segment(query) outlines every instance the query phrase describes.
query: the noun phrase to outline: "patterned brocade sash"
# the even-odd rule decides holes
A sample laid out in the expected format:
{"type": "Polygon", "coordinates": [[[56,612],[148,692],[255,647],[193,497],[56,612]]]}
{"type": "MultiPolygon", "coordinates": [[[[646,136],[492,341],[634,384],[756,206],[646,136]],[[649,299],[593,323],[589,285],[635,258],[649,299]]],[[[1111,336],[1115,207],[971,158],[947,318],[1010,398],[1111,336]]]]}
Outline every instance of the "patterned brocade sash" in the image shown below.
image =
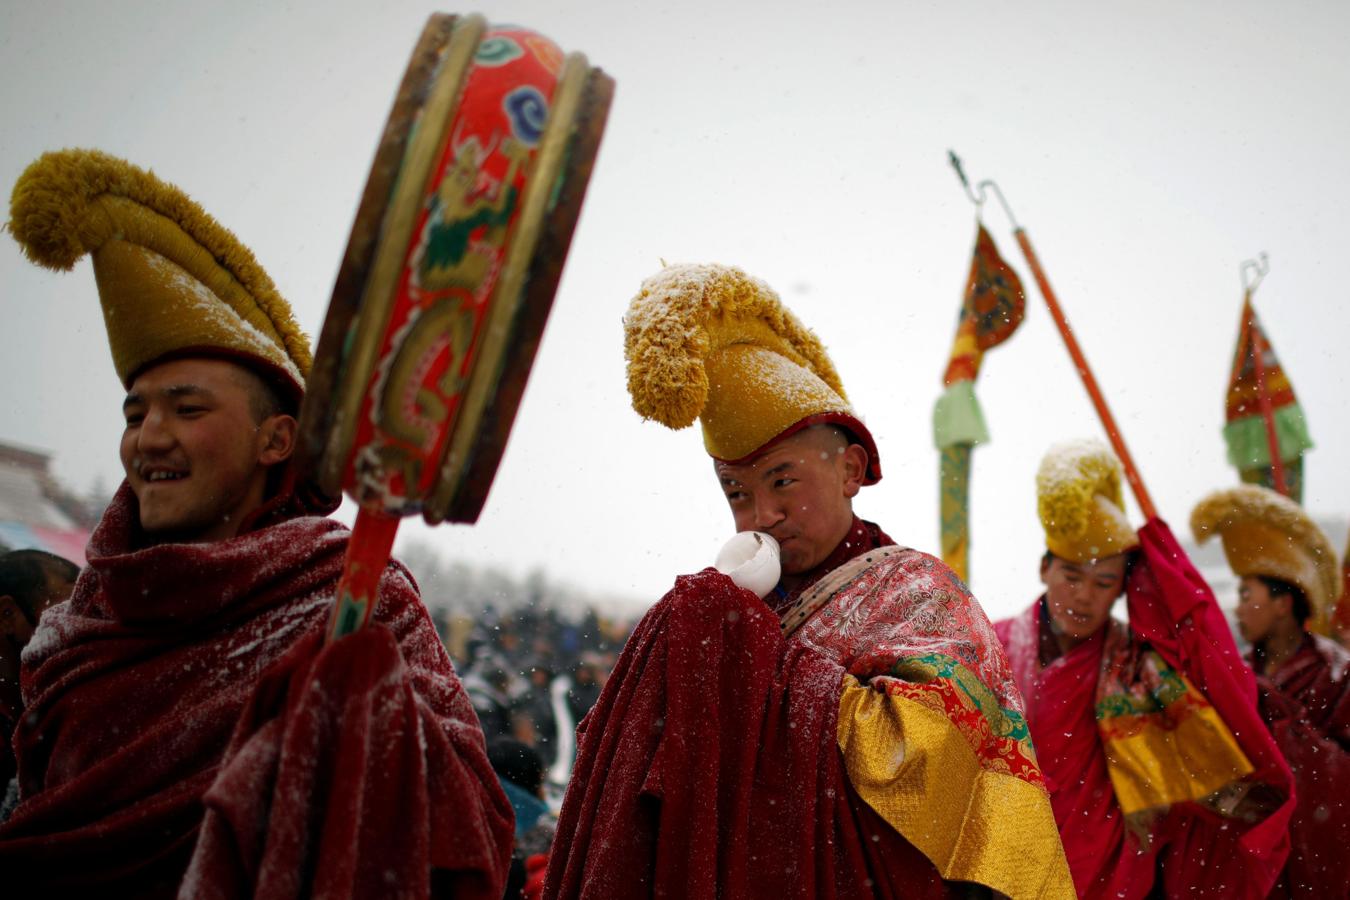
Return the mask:
{"type": "Polygon", "coordinates": [[[809,620],[811,616],[826,604],[841,590],[846,587],[871,566],[893,556],[911,552],[908,548],[892,545],[888,545],[863,554],[850,560],[826,575],[780,615],[783,637],[788,638],[809,620]]]}
{"type": "Polygon", "coordinates": [[[783,634],[790,637],[809,622],[812,629],[849,627],[847,611],[867,611],[868,622],[886,633],[878,635],[867,625],[849,641],[854,661],[841,683],[836,738],[851,785],[862,800],[933,863],[944,880],[982,884],[1007,897],[1064,900],[1076,896],[1050,803],[1020,704],[993,691],[996,674],[982,679],[990,652],[1006,667],[991,628],[962,583],[941,564],[893,557],[923,557],[911,549],[889,546],[858,556],[819,581],[781,616],[783,634]]]}
{"type": "Polygon", "coordinates": [[[1159,654],[1132,641],[1125,626],[1114,622],[1104,647],[1096,705],[1096,716],[1112,784],[1122,811],[1138,826],[1175,803],[1200,802],[1220,813],[1230,813],[1235,802],[1245,791],[1242,780],[1254,769],[1219,713],[1183,673],[1171,667],[1159,654]]]}

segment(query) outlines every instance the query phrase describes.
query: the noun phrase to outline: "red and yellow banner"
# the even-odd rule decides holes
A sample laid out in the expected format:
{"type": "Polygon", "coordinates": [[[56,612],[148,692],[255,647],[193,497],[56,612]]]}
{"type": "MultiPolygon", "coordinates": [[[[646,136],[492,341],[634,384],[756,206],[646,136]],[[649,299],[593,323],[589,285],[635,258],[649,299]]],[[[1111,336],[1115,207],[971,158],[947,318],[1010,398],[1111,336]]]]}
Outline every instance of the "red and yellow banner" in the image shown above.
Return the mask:
{"type": "Polygon", "coordinates": [[[969,479],[972,447],[990,439],[973,386],[986,351],[1008,339],[1017,328],[1025,314],[1025,297],[1019,276],[1001,257],[989,233],[980,224],[978,228],[972,261],[955,337],[944,377],[945,392],[938,399],[934,412],[934,441],[940,453],[940,533],[943,560],[963,579],[969,578],[969,479]]]}
{"type": "Polygon", "coordinates": [[[1313,446],[1304,416],[1288,378],[1247,296],[1244,302],[1238,340],[1227,392],[1224,434],[1229,460],[1239,471],[1244,482],[1276,487],[1271,445],[1277,446],[1288,495],[1300,503],[1302,495],[1302,454],[1313,446]],[[1262,407],[1266,397],[1269,402],[1269,419],[1262,407]]]}

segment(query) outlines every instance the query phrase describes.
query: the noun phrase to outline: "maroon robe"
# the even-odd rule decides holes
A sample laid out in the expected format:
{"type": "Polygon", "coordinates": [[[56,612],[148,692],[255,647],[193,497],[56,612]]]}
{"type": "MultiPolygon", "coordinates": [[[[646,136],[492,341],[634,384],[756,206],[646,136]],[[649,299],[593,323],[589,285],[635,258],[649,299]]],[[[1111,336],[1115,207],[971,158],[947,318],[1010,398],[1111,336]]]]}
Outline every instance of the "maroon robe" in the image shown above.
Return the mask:
{"type": "Polygon", "coordinates": [[[1130,627],[1111,621],[1093,637],[1045,665],[1040,651],[1048,626],[1043,597],[1018,616],[994,623],[1027,706],[1027,720],[1048,785],[1075,884],[1081,897],[1140,899],[1160,890],[1165,896],[1265,897],[1287,857],[1290,775],[1277,750],[1258,723],[1253,685],[1213,596],[1165,524],[1153,518],[1139,531],[1140,545],[1126,580],[1130,627]],[[1099,686],[1105,664],[1114,665],[1152,649],[1187,678],[1212,704],[1254,767],[1251,781],[1271,787],[1283,803],[1258,823],[1224,820],[1195,804],[1181,804],[1155,823],[1147,842],[1132,832],[1115,794],[1098,720],[1099,686]],[[1105,656],[1115,647],[1119,657],[1105,656]]]}
{"type": "MultiPolygon", "coordinates": [[[[846,668],[838,660],[801,641],[784,639],[776,612],[722,574],[711,569],[677,579],[674,587],[649,611],[630,638],[596,706],[580,725],[578,758],[559,821],[543,896],[553,898],[787,898],[943,897],[982,887],[943,882],[935,866],[853,791],[837,742],[840,684],[846,668]]],[[[856,519],[847,537],[822,565],[806,577],[808,584],[863,552],[894,543],[875,526],[856,519]]],[[[768,599],[780,606],[802,591],[768,599]]]]}
{"type": "Polygon", "coordinates": [[[0,795],[16,774],[16,761],[12,750],[11,738],[21,713],[21,706],[16,702],[11,702],[9,697],[0,694],[0,795]]]}
{"type": "Polygon", "coordinates": [[[425,896],[433,885],[466,897],[500,898],[511,845],[512,812],[489,766],[475,715],[406,570],[393,564],[383,579],[371,628],[328,646],[322,640],[349,533],[330,519],[295,515],[274,502],[252,530],[220,543],[141,546],[134,495],[124,483],[89,543],[89,562],[70,600],[49,610],[23,657],[24,715],[13,739],[19,766],[20,805],[0,829],[0,867],[6,887],[44,896],[425,896]]]}
{"type": "Polygon", "coordinates": [[[1298,801],[1291,825],[1291,856],[1272,897],[1350,897],[1350,652],[1322,636],[1307,634],[1298,652],[1269,676],[1257,676],[1262,714],[1293,772],[1298,801]]]}

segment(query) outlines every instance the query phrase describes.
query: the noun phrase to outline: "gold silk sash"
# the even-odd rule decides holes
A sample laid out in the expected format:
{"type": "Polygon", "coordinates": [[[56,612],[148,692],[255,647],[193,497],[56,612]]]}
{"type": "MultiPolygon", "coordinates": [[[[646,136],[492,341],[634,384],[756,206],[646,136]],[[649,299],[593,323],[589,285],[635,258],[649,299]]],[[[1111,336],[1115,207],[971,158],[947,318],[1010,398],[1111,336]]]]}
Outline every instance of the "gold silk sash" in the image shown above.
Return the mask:
{"type": "MultiPolygon", "coordinates": [[[[935,696],[917,698],[861,685],[852,675],[845,675],[836,734],[851,784],[865,802],[931,861],[944,879],[980,883],[1012,898],[1074,898],[1075,891],[1045,788],[1007,771],[1006,760],[983,760],[935,696]]],[[[906,685],[915,690],[928,685],[906,685]]]]}
{"type": "Polygon", "coordinates": [[[1210,795],[1226,790],[1231,793],[1254,769],[1219,713],[1183,673],[1169,665],[1155,650],[1140,652],[1124,637],[1125,629],[1117,625],[1106,638],[1096,714],[1111,783],[1124,815],[1140,821],[1179,802],[1202,802],[1221,811],[1224,804],[1210,795]]]}

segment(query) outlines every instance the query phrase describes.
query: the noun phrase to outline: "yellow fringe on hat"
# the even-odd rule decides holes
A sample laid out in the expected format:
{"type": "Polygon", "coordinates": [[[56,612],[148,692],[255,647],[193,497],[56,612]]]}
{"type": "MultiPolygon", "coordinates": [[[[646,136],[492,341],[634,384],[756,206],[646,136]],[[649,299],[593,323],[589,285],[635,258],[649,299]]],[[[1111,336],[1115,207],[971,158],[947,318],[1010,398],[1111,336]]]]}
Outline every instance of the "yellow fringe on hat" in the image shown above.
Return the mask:
{"type": "Polygon", "coordinates": [[[1257,485],[1242,485],[1209,494],[1193,509],[1190,526],[1197,542],[1203,543],[1216,533],[1220,535],[1230,567],[1238,577],[1259,576],[1273,577],[1298,585],[1305,592],[1317,625],[1322,623],[1341,588],[1335,551],[1326,535],[1297,503],[1273,490],[1257,485]]]}
{"type": "MultiPolygon", "coordinates": [[[[294,320],[290,308],[252,253],[181,190],[122,160],[96,150],[65,150],[45,154],[27,168],[12,192],[10,230],[31,261],[55,270],[69,270],[85,253],[96,253],[105,243],[122,238],[116,222],[100,202],[106,197],[123,198],[171,221],[205,250],[247,293],[279,337],[281,349],[303,376],[307,375],[312,361],[308,340],[294,320]]],[[[251,310],[235,310],[242,319],[249,320],[251,310]]]]}
{"type": "Polygon", "coordinates": [[[1085,440],[1058,444],[1048,451],[1037,473],[1038,512],[1046,535],[1047,548],[1058,556],[1076,562],[1084,562],[1125,552],[1138,544],[1137,536],[1124,515],[1120,464],[1110,449],[1098,441],[1085,440]]]}
{"type": "Polygon", "coordinates": [[[625,357],[628,363],[628,387],[635,410],[645,419],[653,419],[675,430],[694,424],[708,400],[709,382],[704,361],[716,352],[738,342],[764,346],[810,370],[847,404],[840,378],[817,336],[786,309],[773,289],[736,268],[721,265],[671,265],[645,281],[625,317],[625,357]]]}

